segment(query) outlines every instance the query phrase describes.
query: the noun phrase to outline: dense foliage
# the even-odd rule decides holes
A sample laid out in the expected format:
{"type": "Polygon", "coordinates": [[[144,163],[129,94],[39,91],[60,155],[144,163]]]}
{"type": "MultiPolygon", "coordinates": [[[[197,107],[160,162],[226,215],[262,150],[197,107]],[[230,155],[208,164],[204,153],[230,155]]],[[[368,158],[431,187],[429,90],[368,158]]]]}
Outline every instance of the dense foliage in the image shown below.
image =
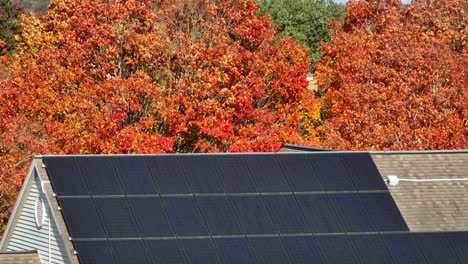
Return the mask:
{"type": "Polygon", "coordinates": [[[323,115],[327,122],[323,130],[324,146],[331,148],[348,149],[456,149],[468,147],[468,77],[466,69],[468,60],[466,46],[468,33],[467,28],[466,1],[460,0],[414,1],[412,5],[402,6],[398,0],[373,0],[371,1],[351,1],[346,5],[347,16],[344,22],[334,28],[332,42],[323,46],[323,58],[316,72],[322,91],[326,94],[323,99],[323,115]]]}
{"type": "Polygon", "coordinates": [[[314,67],[315,63],[319,61],[321,56],[320,45],[322,41],[328,42],[330,39],[331,31],[327,25],[333,20],[341,20],[346,15],[343,6],[335,3],[331,0],[257,0],[261,7],[260,13],[264,14],[267,13],[271,14],[272,22],[279,25],[282,36],[294,37],[300,41],[301,45],[310,48],[309,55],[312,60],[312,70],[314,67]]]}
{"type": "Polygon", "coordinates": [[[169,0],[149,1],[134,0],[120,1],[56,0],[51,2],[48,13],[40,19],[24,16],[21,21],[22,33],[18,36],[16,55],[6,58],[10,76],[0,82],[0,195],[2,207],[0,211],[0,226],[4,222],[24,176],[27,164],[34,153],[132,153],[234,151],[277,151],[283,143],[301,140],[301,112],[311,112],[300,105],[311,105],[308,101],[313,99],[306,89],[305,75],[308,71],[309,60],[306,53],[292,37],[276,41],[276,30],[270,25],[269,17],[257,15],[258,5],[252,0],[169,0]]]}
{"type": "Polygon", "coordinates": [[[19,33],[19,16],[22,10],[21,5],[15,4],[10,0],[0,0],[0,56],[7,51],[10,51],[14,49],[14,34],[19,33]]]}

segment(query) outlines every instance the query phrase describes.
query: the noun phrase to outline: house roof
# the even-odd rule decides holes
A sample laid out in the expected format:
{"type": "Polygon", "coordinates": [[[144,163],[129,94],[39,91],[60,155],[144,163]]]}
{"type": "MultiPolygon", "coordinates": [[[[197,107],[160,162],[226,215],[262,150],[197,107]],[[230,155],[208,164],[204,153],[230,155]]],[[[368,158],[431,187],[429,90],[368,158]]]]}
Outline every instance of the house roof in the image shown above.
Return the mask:
{"type": "Polygon", "coordinates": [[[0,252],[0,264],[41,264],[41,261],[37,251],[29,251],[25,252],[0,252]]]}
{"type": "Polygon", "coordinates": [[[80,263],[282,263],[468,263],[468,232],[433,232],[429,229],[414,232],[408,218],[402,216],[393,198],[393,190],[385,185],[382,163],[375,157],[394,154],[387,153],[349,152],[329,151],[306,153],[289,153],[158,155],[90,155],[46,156],[35,158],[52,204],[57,221],[72,256],[75,250],[80,263]]]}

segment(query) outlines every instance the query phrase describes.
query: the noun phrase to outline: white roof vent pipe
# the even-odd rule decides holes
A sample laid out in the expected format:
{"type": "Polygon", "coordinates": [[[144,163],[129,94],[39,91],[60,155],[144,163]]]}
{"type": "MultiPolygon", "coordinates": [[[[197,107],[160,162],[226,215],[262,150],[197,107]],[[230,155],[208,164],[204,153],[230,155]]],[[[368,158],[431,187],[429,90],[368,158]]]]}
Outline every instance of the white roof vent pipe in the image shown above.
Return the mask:
{"type": "Polygon", "coordinates": [[[389,175],[387,178],[387,184],[391,185],[392,186],[397,186],[399,184],[400,180],[398,177],[398,176],[393,175],[389,175]]]}

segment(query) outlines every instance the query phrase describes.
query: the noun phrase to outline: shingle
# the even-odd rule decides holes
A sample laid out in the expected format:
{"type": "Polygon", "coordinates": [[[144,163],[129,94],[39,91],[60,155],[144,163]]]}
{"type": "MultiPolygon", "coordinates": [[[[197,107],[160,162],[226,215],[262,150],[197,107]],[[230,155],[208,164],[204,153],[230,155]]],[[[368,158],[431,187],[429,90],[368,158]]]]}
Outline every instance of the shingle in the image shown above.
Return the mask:
{"type": "Polygon", "coordinates": [[[41,261],[37,252],[0,252],[0,264],[41,264],[41,261]]]}

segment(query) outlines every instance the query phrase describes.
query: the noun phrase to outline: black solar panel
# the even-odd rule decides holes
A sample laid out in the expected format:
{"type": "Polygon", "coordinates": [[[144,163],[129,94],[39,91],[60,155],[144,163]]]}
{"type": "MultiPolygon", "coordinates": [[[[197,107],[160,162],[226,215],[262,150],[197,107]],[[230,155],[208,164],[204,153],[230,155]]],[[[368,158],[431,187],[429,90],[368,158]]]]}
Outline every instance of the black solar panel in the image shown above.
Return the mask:
{"type": "Polygon", "coordinates": [[[405,264],[460,263],[467,262],[468,233],[429,233],[414,234],[410,232],[368,153],[308,153],[304,154],[254,154],[99,156],[44,157],[44,162],[64,217],[65,222],[81,263],[149,263],[153,264],[232,263],[272,264],[337,263],[386,263],[405,264]]]}

